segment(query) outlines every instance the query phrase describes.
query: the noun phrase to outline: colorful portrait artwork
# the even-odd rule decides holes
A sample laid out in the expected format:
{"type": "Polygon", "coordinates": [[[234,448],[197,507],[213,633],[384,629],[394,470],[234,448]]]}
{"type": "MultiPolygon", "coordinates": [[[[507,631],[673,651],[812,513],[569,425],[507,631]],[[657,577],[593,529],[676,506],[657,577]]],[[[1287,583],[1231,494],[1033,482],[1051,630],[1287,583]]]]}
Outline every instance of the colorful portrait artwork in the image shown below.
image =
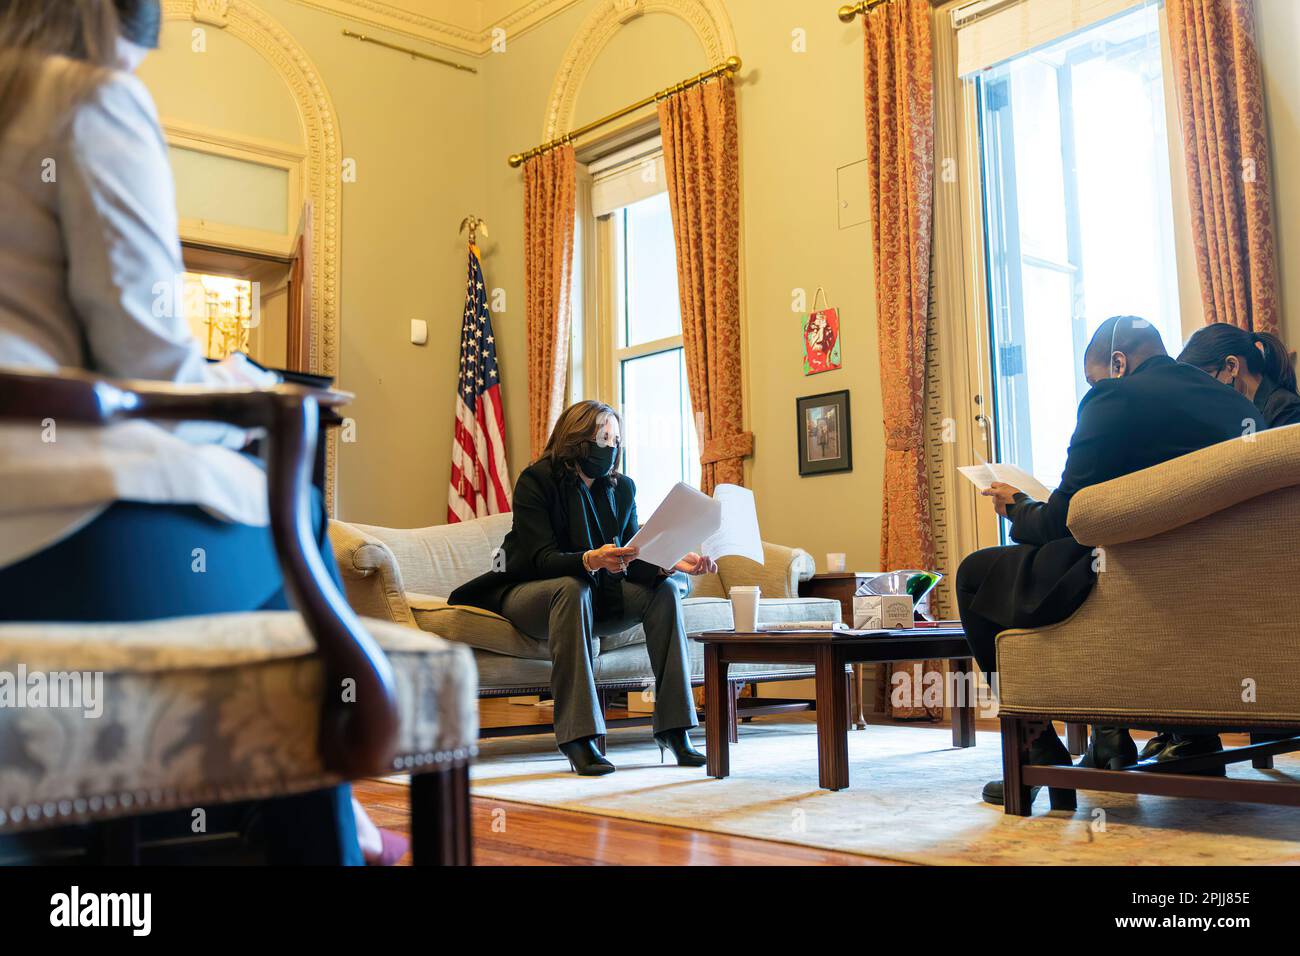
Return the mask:
{"type": "Polygon", "coordinates": [[[805,315],[802,320],[802,325],[804,348],[804,375],[810,375],[841,368],[840,322],[837,310],[830,308],[819,311],[815,311],[805,315]]]}

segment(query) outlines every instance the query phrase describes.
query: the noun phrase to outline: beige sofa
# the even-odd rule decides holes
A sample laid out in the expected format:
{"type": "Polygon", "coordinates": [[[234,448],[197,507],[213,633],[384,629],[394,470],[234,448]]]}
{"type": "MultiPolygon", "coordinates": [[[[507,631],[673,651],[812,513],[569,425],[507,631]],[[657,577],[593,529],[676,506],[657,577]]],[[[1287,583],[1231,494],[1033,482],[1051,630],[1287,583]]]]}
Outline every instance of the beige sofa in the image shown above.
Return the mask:
{"type": "MultiPolygon", "coordinates": [[[[532,694],[548,691],[551,666],[546,642],[532,640],[493,612],[447,605],[445,598],[460,584],[491,569],[492,556],[511,527],[512,515],[506,514],[463,523],[406,530],[331,522],[330,535],[350,603],[360,614],[417,628],[473,647],[479,670],[480,697],[495,697],[532,694]]],[[[798,549],[766,543],[764,565],[741,558],[721,558],[718,574],[689,579],[692,588],[683,605],[688,633],[732,627],[730,603],[724,596],[731,585],[761,586],[760,621],[841,620],[841,608],[836,600],[798,597],[798,583],[812,576],[815,567],[810,555],[798,549]]],[[[596,679],[601,690],[624,690],[648,686],[653,680],[640,626],[600,640],[596,679]]],[[[811,676],[811,668],[791,665],[732,665],[732,676],[738,683],[811,676]]],[[[702,684],[703,662],[702,645],[690,641],[693,682],[702,684]]]]}
{"type": "MultiPolygon", "coordinates": [[[[1235,729],[1252,733],[1255,745],[1230,751],[1228,761],[1268,766],[1274,754],[1300,749],[1300,741],[1262,741],[1265,734],[1288,737],[1300,734],[1300,458],[1300,424],[1230,441],[1079,492],[1072,501],[1068,523],[1078,541],[1098,548],[1099,574],[1094,590],[1076,613],[1062,623],[1037,629],[1005,631],[997,637],[1008,813],[1028,814],[1027,787],[1041,785],[1300,805],[1300,786],[1270,781],[1250,781],[1144,771],[1105,771],[1023,766],[1028,742],[1047,719],[1154,728],[1235,729]]],[[[1203,769],[1214,760],[1188,757],[1179,770],[1203,769]]]]}

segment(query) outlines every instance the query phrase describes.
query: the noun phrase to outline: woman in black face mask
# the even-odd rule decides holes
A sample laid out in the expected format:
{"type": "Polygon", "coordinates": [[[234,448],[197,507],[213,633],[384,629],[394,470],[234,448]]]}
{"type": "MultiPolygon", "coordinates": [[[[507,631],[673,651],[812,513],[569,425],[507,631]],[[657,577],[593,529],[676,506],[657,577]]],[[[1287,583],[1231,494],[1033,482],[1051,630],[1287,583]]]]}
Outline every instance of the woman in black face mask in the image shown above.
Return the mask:
{"type": "Polygon", "coordinates": [[[550,643],[556,741],[577,774],[608,774],[616,769],[597,749],[596,738],[606,732],[594,678],[593,637],[616,634],[641,623],[656,682],[654,733],[661,750],[669,749],[682,766],[703,766],[705,757],[693,748],[687,730],[696,725],[680,590],[669,577],[674,570],[694,575],[716,572],[716,564],[708,557],[692,553],[668,570],[637,560],[637,549],[624,546],[638,530],[634,482],[616,471],[622,443],[621,418],[612,408],[597,401],[582,401],[563,411],[540,458],[521,473],[513,495],[513,527],[503,543],[504,568],[483,575],[458,588],[449,599],[450,604],[476,606],[502,615],[527,636],[550,643]]]}

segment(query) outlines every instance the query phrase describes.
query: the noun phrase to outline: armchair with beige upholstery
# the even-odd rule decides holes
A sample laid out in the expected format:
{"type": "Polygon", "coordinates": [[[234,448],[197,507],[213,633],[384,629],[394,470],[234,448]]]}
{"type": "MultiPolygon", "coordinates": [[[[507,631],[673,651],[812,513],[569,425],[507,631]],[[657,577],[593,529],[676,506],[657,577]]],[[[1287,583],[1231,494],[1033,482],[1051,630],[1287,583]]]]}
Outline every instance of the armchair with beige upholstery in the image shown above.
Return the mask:
{"type": "MultiPolygon", "coordinates": [[[[506,619],[485,610],[447,605],[446,598],[458,585],[491,569],[493,555],[512,525],[512,515],[504,514],[461,523],[417,529],[392,529],[332,521],[330,535],[351,605],[359,614],[416,628],[475,648],[481,698],[532,695],[549,691],[551,666],[547,644],[520,633],[506,619]]],[[[725,596],[729,587],[740,585],[761,586],[760,621],[840,621],[841,611],[837,600],[798,597],[798,582],[813,576],[813,558],[800,549],[765,543],[763,565],[743,558],[721,558],[717,574],[688,579],[691,586],[683,605],[688,634],[732,626],[730,603],[725,596]]],[[[600,640],[596,684],[603,693],[646,688],[654,680],[640,626],[600,640]]],[[[812,669],[800,665],[733,665],[733,691],[742,684],[811,677],[812,669]]],[[[703,646],[691,640],[690,649],[693,684],[703,684],[703,646]]],[[[548,725],[527,725],[532,731],[548,725]]]]}
{"type": "Polygon", "coordinates": [[[1258,768],[1270,767],[1272,755],[1300,749],[1300,578],[1300,425],[1251,434],[1082,491],[1072,499],[1068,524],[1077,541],[1097,548],[1097,585],[1080,609],[1066,621],[1044,628],[1004,631],[997,640],[1007,813],[1028,815],[1030,785],[1300,805],[1300,786],[1278,780],[1215,778],[1187,772],[1250,760],[1258,768]],[[1155,729],[1251,732],[1253,744],[1212,755],[1168,761],[1156,772],[1148,768],[1113,771],[1026,765],[1027,747],[1044,722],[1051,719],[1155,729]]]}

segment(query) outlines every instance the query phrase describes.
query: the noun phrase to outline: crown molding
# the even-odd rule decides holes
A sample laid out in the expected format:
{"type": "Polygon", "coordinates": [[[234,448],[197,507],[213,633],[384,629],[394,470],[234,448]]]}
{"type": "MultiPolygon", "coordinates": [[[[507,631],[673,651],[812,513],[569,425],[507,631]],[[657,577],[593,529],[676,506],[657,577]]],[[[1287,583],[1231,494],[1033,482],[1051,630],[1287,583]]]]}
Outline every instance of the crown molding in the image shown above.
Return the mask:
{"type": "Polygon", "coordinates": [[[291,0],[297,4],[319,10],[363,25],[382,29],[473,57],[484,57],[491,53],[498,30],[504,30],[508,41],[539,26],[579,0],[483,0],[479,3],[467,3],[462,0],[425,0],[424,5],[433,11],[426,13],[410,9],[411,0],[401,3],[382,0],[291,0]]]}

